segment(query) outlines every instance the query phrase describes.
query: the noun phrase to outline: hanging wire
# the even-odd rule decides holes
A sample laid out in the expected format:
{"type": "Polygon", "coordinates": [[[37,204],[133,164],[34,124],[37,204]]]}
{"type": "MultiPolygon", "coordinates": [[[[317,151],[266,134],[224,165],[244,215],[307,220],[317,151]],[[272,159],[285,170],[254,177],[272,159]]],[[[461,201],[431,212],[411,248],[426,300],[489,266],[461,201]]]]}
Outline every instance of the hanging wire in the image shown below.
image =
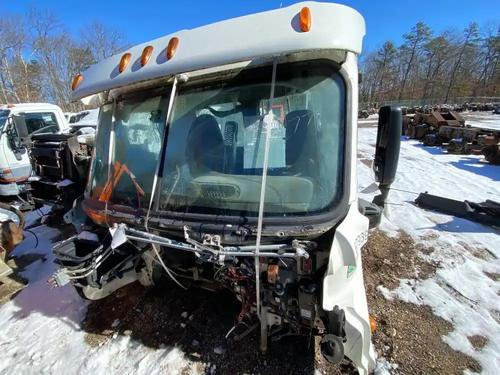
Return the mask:
{"type": "MultiPolygon", "coordinates": [[[[261,186],[259,208],[257,232],[256,242],[255,257],[256,288],[256,295],[257,313],[260,320],[261,320],[260,282],[260,262],[259,257],[261,242],[265,196],[266,188],[269,159],[269,153],[271,129],[271,124],[267,124],[264,120],[263,124],[266,128],[266,134],[264,152],[263,168],[261,186]]],[[[273,62],[271,88],[268,112],[268,115],[272,116],[272,103],[274,99],[274,95],[277,64],[277,59],[275,58],[273,62]]]]}

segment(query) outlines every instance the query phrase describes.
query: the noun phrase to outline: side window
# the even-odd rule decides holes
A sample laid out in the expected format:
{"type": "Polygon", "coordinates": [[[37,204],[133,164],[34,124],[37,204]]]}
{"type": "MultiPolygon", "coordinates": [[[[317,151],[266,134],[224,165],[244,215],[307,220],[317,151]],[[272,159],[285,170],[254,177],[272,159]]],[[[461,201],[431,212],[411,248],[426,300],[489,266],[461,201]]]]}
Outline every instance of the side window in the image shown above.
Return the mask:
{"type": "Polygon", "coordinates": [[[59,129],[55,114],[51,112],[41,112],[37,113],[25,113],[25,120],[28,132],[28,134],[57,133],[59,129]]]}

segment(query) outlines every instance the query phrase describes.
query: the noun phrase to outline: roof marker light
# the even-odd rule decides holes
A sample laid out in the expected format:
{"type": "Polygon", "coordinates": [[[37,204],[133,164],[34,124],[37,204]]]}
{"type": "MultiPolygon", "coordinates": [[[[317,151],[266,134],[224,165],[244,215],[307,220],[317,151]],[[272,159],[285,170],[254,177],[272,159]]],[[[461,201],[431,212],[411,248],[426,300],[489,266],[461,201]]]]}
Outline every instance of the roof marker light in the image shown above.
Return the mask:
{"type": "Polygon", "coordinates": [[[150,59],[152,53],[154,48],[150,44],[143,49],[143,50],[140,61],[142,67],[146,65],[150,59]]]}
{"type": "Polygon", "coordinates": [[[122,73],[126,68],[130,61],[132,56],[131,53],[126,53],[124,54],[123,54],[120,60],[119,66],[118,67],[119,73],[122,73]]]}
{"type": "Polygon", "coordinates": [[[311,28],[311,12],[309,8],[307,7],[303,7],[300,12],[299,17],[300,25],[300,29],[304,32],[309,32],[311,28]]]}
{"type": "Polygon", "coordinates": [[[166,50],[166,54],[167,60],[169,60],[173,58],[178,48],[179,44],[179,38],[175,37],[172,37],[169,42],[166,50]]]}
{"type": "Polygon", "coordinates": [[[71,86],[72,91],[73,91],[80,85],[83,80],[83,76],[82,74],[79,74],[75,75],[72,81],[71,86]]]}

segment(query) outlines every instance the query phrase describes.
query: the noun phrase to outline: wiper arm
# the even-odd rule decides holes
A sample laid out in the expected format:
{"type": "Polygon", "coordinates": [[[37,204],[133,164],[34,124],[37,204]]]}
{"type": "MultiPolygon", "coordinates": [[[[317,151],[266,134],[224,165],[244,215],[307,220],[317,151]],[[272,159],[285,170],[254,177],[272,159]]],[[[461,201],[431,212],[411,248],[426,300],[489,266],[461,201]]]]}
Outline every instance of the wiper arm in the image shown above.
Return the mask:
{"type": "MultiPolygon", "coordinates": [[[[185,235],[185,242],[176,240],[127,227],[125,224],[116,225],[111,230],[113,239],[111,247],[115,248],[129,240],[163,246],[168,248],[187,251],[201,257],[207,261],[217,263],[224,262],[225,256],[248,257],[255,257],[256,245],[238,246],[223,246],[220,242],[220,236],[206,236],[201,243],[189,237],[189,228],[184,227],[185,235]]],[[[294,240],[291,244],[282,244],[260,245],[260,256],[276,258],[293,258],[297,259],[302,258],[309,259],[309,253],[314,247],[311,242],[294,240]]]]}

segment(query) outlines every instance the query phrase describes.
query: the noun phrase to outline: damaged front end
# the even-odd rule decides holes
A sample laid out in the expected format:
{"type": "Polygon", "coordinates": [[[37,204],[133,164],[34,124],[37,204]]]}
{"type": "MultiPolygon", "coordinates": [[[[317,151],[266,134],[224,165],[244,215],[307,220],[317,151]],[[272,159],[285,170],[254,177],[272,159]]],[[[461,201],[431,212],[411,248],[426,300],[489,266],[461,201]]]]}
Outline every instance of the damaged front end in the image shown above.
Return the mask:
{"type": "Polygon", "coordinates": [[[292,335],[321,336],[321,351],[328,361],[338,363],[347,355],[363,374],[373,365],[368,314],[362,278],[360,248],[366,241],[368,219],[360,213],[356,200],[350,196],[353,177],[350,172],[353,156],[349,82],[354,78],[336,62],[323,59],[300,61],[274,58],[262,66],[241,68],[208,77],[177,76],[167,85],[143,91],[113,93],[102,107],[87,190],[81,206],[89,219],[80,233],[56,246],[54,252],[61,267],[49,281],[58,286],[72,283],[84,298],[99,299],[134,281],[153,286],[163,274],[181,288],[199,287],[211,290],[226,289],[232,291],[241,304],[241,311],[226,338],[238,341],[259,328],[261,350],[266,351],[268,341],[292,335]]]}
{"type": "Polygon", "coordinates": [[[239,341],[260,327],[262,337],[260,349],[265,350],[268,336],[274,342],[286,336],[322,336],[321,351],[331,363],[338,363],[344,358],[345,328],[345,312],[336,305],[332,311],[322,310],[321,294],[323,278],[322,269],[329,253],[318,248],[318,241],[292,239],[276,243],[263,244],[259,249],[258,266],[260,273],[257,278],[255,260],[256,244],[240,245],[225,245],[221,243],[221,235],[215,235],[195,233],[190,227],[184,226],[182,237],[158,235],[122,223],[115,224],[107,231],[83,232],[61,243],[53,250],[61,267],[49,281],[55,286],[61,286],[71,282],[84,299],[99,299],[105,297],[121,287],[137,280],[147,286],[156,284],[162,273],[166,273],[181,288],[199,287],[213,291],[223,289],[230,290],[241,303],[241,310],[235,319],[235,326],[225,335],[228,340],[239,341]],[[260,301],[257,305],[257,282],[260,289],[260,301]]]}

